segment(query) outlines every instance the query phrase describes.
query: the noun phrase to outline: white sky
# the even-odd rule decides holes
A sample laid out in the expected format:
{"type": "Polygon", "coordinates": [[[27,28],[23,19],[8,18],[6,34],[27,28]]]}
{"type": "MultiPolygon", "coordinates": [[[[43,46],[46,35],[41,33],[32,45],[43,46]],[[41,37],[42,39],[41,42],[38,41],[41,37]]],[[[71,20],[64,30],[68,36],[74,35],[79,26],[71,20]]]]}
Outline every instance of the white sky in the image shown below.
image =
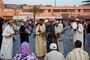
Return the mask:
{"type": "MultiPolygon", "coordinates": [[[[33,5],[37,4],[50,5],[55,5],[55,0],[2,0],[5,2],[3,3],[11,4],[9,3],[16,4],[28,4],[33,5]]],[[[73,6],[74,5],[81,5],[82,4],[82,0],[56,0],[57,2],[56,1],[57,6],[62,6],[69,5],[73,6]]]]}

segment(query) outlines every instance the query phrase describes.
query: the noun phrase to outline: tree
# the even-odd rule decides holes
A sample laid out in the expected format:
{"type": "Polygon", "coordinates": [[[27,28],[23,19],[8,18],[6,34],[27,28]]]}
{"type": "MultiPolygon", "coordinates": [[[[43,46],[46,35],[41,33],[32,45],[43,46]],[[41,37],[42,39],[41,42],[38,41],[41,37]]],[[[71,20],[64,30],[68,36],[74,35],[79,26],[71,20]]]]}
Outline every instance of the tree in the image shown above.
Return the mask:
{"type": "Polygon", "coordinates": [[[36,14],[40,12],[40,7],[35,5],[34,5],[31,10],[32,10],[33,14],[33,19],[35,23],[35,20],[36,14]]]}

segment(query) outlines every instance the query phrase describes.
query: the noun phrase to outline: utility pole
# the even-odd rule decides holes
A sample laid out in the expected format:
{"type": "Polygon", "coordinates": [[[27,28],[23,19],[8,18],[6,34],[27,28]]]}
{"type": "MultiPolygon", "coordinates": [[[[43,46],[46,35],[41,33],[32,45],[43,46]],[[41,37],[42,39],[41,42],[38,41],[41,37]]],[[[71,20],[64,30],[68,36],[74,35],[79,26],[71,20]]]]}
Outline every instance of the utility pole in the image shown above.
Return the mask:
{"type": "Polygon", "coordinates": [[[56,6],[56,0],[55,1],[55,8],[56,6]]]}

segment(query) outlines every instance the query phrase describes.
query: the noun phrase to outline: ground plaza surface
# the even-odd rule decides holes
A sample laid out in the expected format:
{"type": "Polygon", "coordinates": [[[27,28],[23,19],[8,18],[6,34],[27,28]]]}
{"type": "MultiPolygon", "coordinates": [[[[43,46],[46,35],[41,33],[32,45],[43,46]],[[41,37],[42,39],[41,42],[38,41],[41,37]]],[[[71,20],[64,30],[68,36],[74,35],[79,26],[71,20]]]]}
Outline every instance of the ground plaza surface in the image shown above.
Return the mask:
{"type": "MultiPolygon", "coordinates": [[[[73,39],[73,32],[69,29],[64,33],[63,37],[64,35],[63,39],[64,47],[64,56],[66,57],[69,52],[72,51],[73,47],[73,42],[74,44],[73,39]]],[[[13,56],[17,53],[20,46],[20,40],[19,35],[16,35],[16,40],[14,41],[13,50],[13,56]]],[[[31,48],[34,53],[35,53],[35,38],[32,37],[34,36],[29,36],[29,43],[31,48]]],[[[90,56],[90,47],[89,49],[88,44],[85,44],[84,49],[85,50],[89,53],[90,56]]],[[[41,60],[44,58],[38,58],[41,60]]],[[[87,41],[86,40],[86,42],[87,42],[87,41]]]]}

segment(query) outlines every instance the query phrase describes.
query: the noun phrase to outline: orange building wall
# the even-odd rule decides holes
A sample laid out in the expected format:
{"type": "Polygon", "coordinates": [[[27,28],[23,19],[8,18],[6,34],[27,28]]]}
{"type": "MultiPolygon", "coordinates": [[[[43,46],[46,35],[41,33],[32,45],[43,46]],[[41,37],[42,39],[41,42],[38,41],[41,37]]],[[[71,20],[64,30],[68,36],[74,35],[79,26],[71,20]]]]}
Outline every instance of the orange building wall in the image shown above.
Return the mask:
{"type": "Polygon", "coordinates": [[[4,1],[0,0],[0,17],[2,17],[3,11],[3,2],[4,1]]]}
{"type": "MultiPolygon", "coordinates": [[[[57,17],[61,17],[59,16],[65,15],[69,17],[74,16],[75,16],[75,17],[79,15],[84,16],[89,16],[90,15],[90,6],[55,6],[57,7],[53,6],[50,6],[38,5],[40,8],[41,9],[45,10],[41,13],[37,13],[36,16],[40,17],[38,16],[47,17],[54,17],[52,16],[57,17]],[[59,12],[55,12],[52,10],[56,10],[54,9],[58,9],[61,11],[59,12]],[[67,12],[63,12],[60,10],[68,10],[67,12]],[[86,9],[89,10],[89,12],[85,12],[84,10],[86,9]],[[70,12],[69,10],[75,10],[74,12],[70,12]],[[50,10],[50,12],[47,11],[50,10]],[[80,13],[79,11],[80,9],[80,13]]],[[[23,8],[24,9],[6,9],[2,7],[5,6],[18,6],[15,4],[3,4],[3,1],[0,1],[0,17],[9,18],[7,17],[13,18],[13,16],[31,16],[32,18],[33,14],[32,12],[23,12],[23,10],[27,10],[32,9],[32,5],[26,5],[22,4],[23,8]],[[25,13],[25,14],[24,15],[24,13],[25,13]]]]}

